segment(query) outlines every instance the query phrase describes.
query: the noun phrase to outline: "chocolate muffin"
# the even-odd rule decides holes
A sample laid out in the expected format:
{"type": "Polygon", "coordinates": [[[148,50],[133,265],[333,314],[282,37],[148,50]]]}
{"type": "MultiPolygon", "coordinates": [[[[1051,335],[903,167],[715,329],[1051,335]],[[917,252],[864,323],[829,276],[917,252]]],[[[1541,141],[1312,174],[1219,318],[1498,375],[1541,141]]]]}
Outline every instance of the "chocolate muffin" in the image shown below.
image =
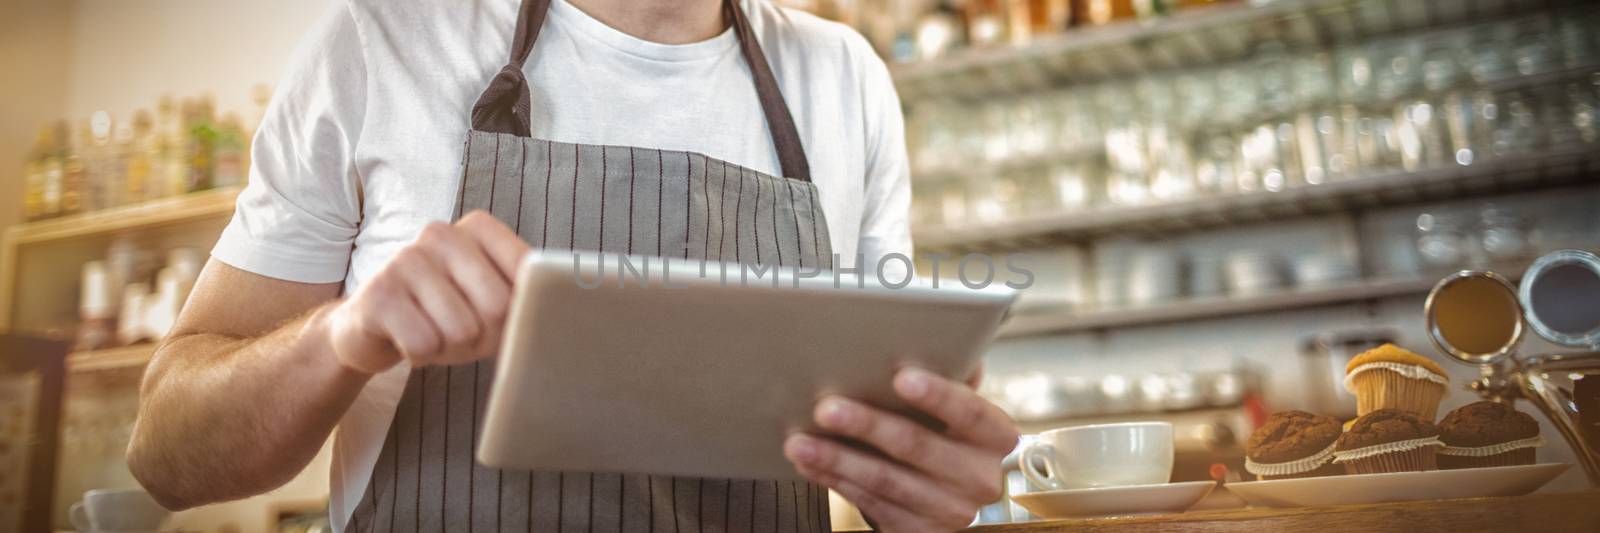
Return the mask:
{"type": "Polygon", "coordinates": [[[1380,409],[1359,417],[1346,433],[1341,435],[1335,444],[1334,461],[1344,466],[1348,474],[1364,474],[1435,470],[1437,449],[1442,445],[1437,427],[1429,421],[1409,412],[1396,409],[1380,409]]]}
{"type": "Polygon", "coordinates": [[[1447,414],[1439,424],[1440,439],[1445,446],[1439,450],[1438,464],[1441,469],[1451,469],[1535,464],[1536,450],[1543,443],[1538,422],[1532,417],[1505,404],[1488,401],[1481,401],[1466,405],[1447,414]]]}
{"type": "Polygon", "coordinates": [[[1272,414],[1263,425],[1252,433],[1247,443],[1245,469],[1261,480],[1311,477],[1339,474],[1341,468],[1331,463],[1335,442],[1341,434],[1341,424],[1333,418],[1302,411],[1291,410],[1272,414]]]}

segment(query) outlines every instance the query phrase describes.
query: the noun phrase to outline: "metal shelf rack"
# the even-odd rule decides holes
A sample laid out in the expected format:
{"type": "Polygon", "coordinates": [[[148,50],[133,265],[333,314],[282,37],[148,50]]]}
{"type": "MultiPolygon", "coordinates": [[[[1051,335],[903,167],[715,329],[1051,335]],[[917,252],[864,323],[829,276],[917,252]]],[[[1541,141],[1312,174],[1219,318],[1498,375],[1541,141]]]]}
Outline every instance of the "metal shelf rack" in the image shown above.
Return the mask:
{"type": "Polygon", "coordinates": [[[1277,0],[1262,5],[1240,2],[1188,10],[1171,17],[1120,22],[1096,27],[1074,28],[1021,45],[963,49],[941,58],[891,66],[891,73],[903,99],[909,102],[931,98],[980,98],[1009,93],[1022,93],[1065,84],[1081,83],[1231,61],[1247,57],[1262,43],[1276,41],[1290,49],[1321,48],[1403,33],[1410,34],[1501,19],[1528,12],[1584,5],[1581,0],[1277,0]]]}
{"type": "MultiPolygon", "coordinates": [[[[1277,292],[1248,296],[1234,296],[1184,300],[1157,305],[1084,311],[1080,312],[1043,310],[1033,313],[1019,314],[1003,324],[998,333],[998,338],[1015,338],[1160,324],[1190,320],[1215,318],[1365,301],[1427,293],[1438,280],[1438,276],[1415,276],[1362,280],[1324,287],[1288,289],[1277,292]]],[[[1491,269],[1514,281],[1520,278],[1525,266],[1511,266],[1491,269]]]]}
{"type": "Polygon", "coordinates": [[[1281,191],[1202,197],[1169,203],[1094,209],[1065,213],[1024,217],[995,224],[965,224],[914,229],[917,247],[929,250],[957,250],[1022,248],[1086,240],[1093,237],[1120,233],[1155,234],[1244,225],[1270,220],[1467,197],[1580,183],[1600,183],[1600,145],[1575,145],[1490,159],[1465,167],[1456,166],[1370,175],[1320,185],[1288,189],[1281,191]]]}

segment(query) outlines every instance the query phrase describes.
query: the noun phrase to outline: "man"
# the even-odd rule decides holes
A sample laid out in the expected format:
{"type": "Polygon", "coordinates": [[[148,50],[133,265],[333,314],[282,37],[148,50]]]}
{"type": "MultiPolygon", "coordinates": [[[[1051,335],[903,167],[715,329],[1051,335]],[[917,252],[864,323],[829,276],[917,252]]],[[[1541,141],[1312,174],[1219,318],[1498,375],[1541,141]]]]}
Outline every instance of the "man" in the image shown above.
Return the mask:
{"type": "Polygon", "coordinates": [[[425,0],[403,3],[348,0],[313,28],[293,61],[256,139],[251,182],[173,332],[150,362],[128,460],[135,475],[165,507],[177,509],[260,494],[285,482],[303,468],[336,427],[330,519],[343,530],[827,530],[824,486],[842,494],[887,531],[940,531],[965,527],[979,506],[999,496],[1000,459],[1017,441],[1008,417],[963,385],[914,368],[899,373],[892,385],[908,402],[949,425],[942,433],[845,398],[824,398],[816,408],[818,425],[876,448],[872,454],[819,435],[793,434],[783,452],[813,484],[695,479],[607,474],[496,471],[474,463],[470,448],[509,303],[510,280],[520,256],[535,246],[802,266],[873,264],[887,253],[909,253],[909,184],[900,111],[887,70],[850,29],[758,0],[425,0]]]}

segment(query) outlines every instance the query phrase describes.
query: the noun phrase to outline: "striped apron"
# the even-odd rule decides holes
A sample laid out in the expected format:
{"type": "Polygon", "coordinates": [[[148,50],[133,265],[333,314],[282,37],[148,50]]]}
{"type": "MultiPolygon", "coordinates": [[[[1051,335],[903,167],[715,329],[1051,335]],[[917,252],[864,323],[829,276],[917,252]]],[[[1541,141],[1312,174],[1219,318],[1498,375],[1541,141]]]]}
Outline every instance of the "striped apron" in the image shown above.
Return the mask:
{"type": "MultiPolygon", "coordinates": [[[[478,208],[492,213],[536,248],[585,250],[810,268],[832,266],[832,251],[822,210],[794,122],[738,1],[726,1],[724,10],[740,41],[786,177],[771,176],[699,154],[634,147],[579,145],[530,138],[530,94],[522,71],[544,19],[550,0],[522,1],[510,59],[473,107],[472,128],[465,143],[463,176],[454,217],[478,208]]],[[[826,489],[801,481],[703,479],[627,473],[539,472],[490,469],[475,462],[473,456],[494,368],[493,359],[470,364],[412,370],[367,487],[345,531],[539,531],[543,532],[708,531],[807,532],[830,530],[826,489]]]]}

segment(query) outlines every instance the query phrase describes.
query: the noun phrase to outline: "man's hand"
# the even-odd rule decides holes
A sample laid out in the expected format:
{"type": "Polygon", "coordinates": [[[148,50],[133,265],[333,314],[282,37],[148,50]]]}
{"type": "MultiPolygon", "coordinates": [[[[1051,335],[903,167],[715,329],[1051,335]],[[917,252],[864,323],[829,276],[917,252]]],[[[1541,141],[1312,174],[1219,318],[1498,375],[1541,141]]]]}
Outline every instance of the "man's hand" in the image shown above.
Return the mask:
{"type": "Polygon", "coordinates": [[[387,264],[346,300],[328,311],[332,345],[342,365],[370,374],[382,371],[404,360],[415,366],[460,364],[491,355],[498,346],[509,306],[512,280],[521,258],[530,248],[512,230],[484,211],[473,211],[454,224],[434,223],[425,227],[416,241],[397,253],[387,264]]]}
{"type": "Polygon", "coordinates": [[[894,378],[894,388],[905,401],[948,425],[942,434],[906,418],[839,397],[828,397],[819,402],[813,416],[817,424],[827,432],[875,447],[882,456],[855,449],[829,437],[797,433],[787,439],[784,452],[800,474],[817,483],[833,489],[856,505],[884,531],[897,532],[951,531],[969,526],[980,507],[1000,498],[1001,461],[1018,443],[1018,431],[1013,421],[996,406],[976,394],[972,388],[924,370],[904,369],[894,378]]]}

